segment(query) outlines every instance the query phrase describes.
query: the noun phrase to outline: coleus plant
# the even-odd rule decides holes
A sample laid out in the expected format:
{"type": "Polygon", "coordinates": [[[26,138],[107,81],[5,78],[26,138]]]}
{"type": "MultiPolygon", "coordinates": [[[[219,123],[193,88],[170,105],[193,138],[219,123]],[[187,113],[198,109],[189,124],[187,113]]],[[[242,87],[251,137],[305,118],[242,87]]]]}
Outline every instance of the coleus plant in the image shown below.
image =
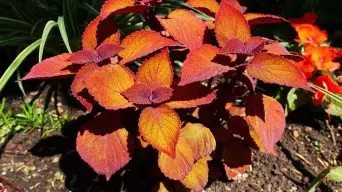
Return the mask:
{"type": "MultiPolygon", "coordinates": [[[[103,6],[99,16],[92,21],[84,31],[82,40],[83,50],[73,53],[65,53],[45,60],[35,65],[23,79],[62,78],[73,78],[71,89],[72,93],[88,111],[92,111],[95,115],[81,127],[76,140],[76,148],[81,158],[98,173],[106,176],[107,180],[115,173],[127,165],[134,156],[134,151],[152,147],[158,154],[158,165],[160,172],[170,179],[180,181],[186,187],[200,192],[207,184],[209,171],[208,161],[213,160],[222,165],[228,178],[233,179],[250,168],[253,149],[270,154],[276,154],[275,144],[280,140],[285,128],[285,115],[282,106],[273,98],[256,92],[256,80],[310,90],[303,73],[291,59],[297,57],[287,52],[279,43],[266,38],[252,36],[250,27],[258,24],[280,22],[288,22],[279,16],[251,13],[245,13],[246,9],[235,0],[224,0],[220,2],[213,0],[190,0],[186,2],[169,0],[146,0],[142,1],[126,0],[107,0],[103,6]],[[143,28],[125,35],[115,22],[117,17],[143,17],[143,28]]],[[[159,183],[159,188],[165,187],[164,183],[159,183]]]]}

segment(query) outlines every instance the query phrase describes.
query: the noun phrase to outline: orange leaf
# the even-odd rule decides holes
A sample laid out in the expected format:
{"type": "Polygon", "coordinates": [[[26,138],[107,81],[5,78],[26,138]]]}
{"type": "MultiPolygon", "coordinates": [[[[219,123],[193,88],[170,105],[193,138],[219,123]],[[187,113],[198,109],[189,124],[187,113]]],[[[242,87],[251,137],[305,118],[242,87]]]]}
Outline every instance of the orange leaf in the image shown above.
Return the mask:
{"type": "Polygon", "coordinates": [[[217,54],[219,50],[217,47],[211,45],[207,45],[207,44],[195,50],[190,51],[190,52],[187,56],[186,60],[184,61],[184,65],[182,69],[181,80],[182,81],[178,84],[181,86],[189,84],[195,82],[209,79],[218,75],[220,75],[232,69],[228,66],[224,66],[213,62],[210,60],[213,60],[217,54]]]}
{"type": "Polygon", "coordinates": [[[156,84],[163,87],[170,87],[173,81],[173,71],[168,51],[165,49],[158,53],[154,55],[154,56],[150,58],[145,60],[139,68],[139,69],[136,76],[136,82],[137,84],[144,83],[152,85],[150,84],[156,84]]]}
{"type": "Polygon", "coordinates": [[[96,117],[82,126],[81,130],[78,134],[76,141],[76,150],[80,155],[82,159],[86,162],[99,174],[105,175],[107,180],[110,180],[111,175],[126,165],[131,159],[128,148],[128,131],[123,127],[119,121],[117,113],[113,112],[105,112],[96,117]]]}
{"type": "Polygon", "coordinates": [[[160,103],[169,99],[172,95],[172,89],[165,87],[156,86],[145,84],[137,84],[128,89],[122,93],[123,95],[127,97],[129,101],[135,104],[145,105],[156,104],[160,103]]]}
{"type": "Polygon", "coordinates": [[[122,66],[109,64],[92,73],[87,77],[85,81],[85,85],[89,92],[95,99],[99,104],[107,109],[111,109],[114,110],[127,108],[133,106],[121,93],[127,89],[134,85],[134,74],[128,69],[122,66]]]}
{"type": "Polygon", "coordinates": [[[239,106],[237,106],[233,103],[226,103],[225,108],[225,110],[227,110],[231,116],[246,116],[245,111],[245,107],[239,106]]]}
{"type": "Polygon", "coordinates": [[[185,127],[181,129],[180,137],[185,138],[190,145],[193,151],[194,155],[194,159],[197,160],[210,155],[215,149],[216,147],[216,141],[214,137],[209,128],[206,127],[201,124],[199,124],[187,123],[185,127]]]}
{"type": "Polygon", "coordinates": [[[179,136],[181,122],[176,112],[167,106],[163,105],[158,107],[148,107],[143,110],[140,116],[139,121],[139,129],[140,133],[146,141],[159,151],[166,153],[172,157],[175,157],[176,153],[176,147],[179,136]]]}
{"type": "Polygon", "coordinates": [[[119,45],[120,41],[120,33],[116,25],[111,19],[107,19],[103,20],[102,16],[98,16],[92,21],[90,23],[86,28],[83,33],[82,38],[82,45],[83,49],[88,49],[93,50],[102,43],[119,45]]]}
{"type": "Polygon", "coordinates": [[[119,56],[123,58],[122,59],[119,64],[125,64],[147,55],[165,47],[170,46],[174,46],[178,44],[174,41],[170,39],[166,38],[162,36],[158,33],[153,31],[145,30],[141,30],[128,35],[121,43],[121,47],[125,48],[126,49],[119,53],[119,56]]]}
{"type": "Polygon", "coordinates": [[[160,153],[158,159],[158,164],[160,169],[165,176],[171,179],[176,180],[180,180],[185,179],[187,175],[192,169],[194,162],[194,155],[189,144],[188,144],[186,140],[180,137],[177,144],[176,151],[174,157],[172,157],[165,153],[160,153]]]}
{"type": "Polygon", "coordinates": [[[124,14],[132,12],[143,12],[146,8],[146,6],[138,5],[135,6],[136,1],[134,0],[107,0],[103,5],[100,13],[101,17],[106,18],[111,15],[116,14],[124,14]]]}
{"type": "MultiPolygon", "coordinates": [[[[47,78],[52,78],[69,76],[74,74],[75,72],[72,67],[72,63],[68,61],[65,60],[70,57],[70,54],[65,53],[63,54],[49,58],[33,66],[30,71],[22,80],[34,79],[47,78]]],[[[73,65],[76,66],[80,66],[78,65],[73,65]]]]}
{"type": "Polygon", "coordinates": [[[198,99],[184,100],[180,100],[167,102],[166,105],[174,109],[191,108],[197,107],[197,106],[209,104],[214,100],[216,96],[216,92],[215,91],[203,97],[197,98],[198,99]]]}
{"type": "Polygon", "coordinates": [[[291,61],[280,56],[273,55],[271,54],[263,53],[254,57],[247,66],[248,74],[255,78],[259,79],[267,83],[274,83],[291,87],[301,88],[311,90],[311,89],[306,80],[305,76],[301,70],[291,61]]]}
{"type": "Polygon", "coordinates": [[[184,179],[180,182],[185,185],[187,188],[192,189],[199,192],[203,190],[206,185],[208,181],[208,177],[209,171],[207,160],[208,161],[212,159],[209,157],[205,157],[200,159],[193,165],[193,166],[191,171],[188,174],[185,179],[184,179]]]}
{"type": "Polygon", "coordinates": [[[244,16],[236,9],[231,6],[228,2],[224,1],[222,1],[220,5],[220,7],[216,16],[215,23],[216,21],[215,27],[215,31],[217,40],[220,46],[223,47],[226,43],[229,40],[234,38],[238,39],[243,42],[247,41],[251,36],[250,30],[247,22],[244,16]]]}
{"type": "Polygon", "coordinates": [[[284,18],[283,18],[279,16],[267,14],[255,13],[246,13],[244,15],[250,26],[251,25],[268,24],[276,23],[289,22],[289,21],[284,18]]]}
{"type": "Polygon", "coordinates": [[[238,0],[223,0],[227,2],[231,5],[231,6],[238,10],[242,13],[246,12],[247,11],[247,7],[241,5],[238,0]]]}
{"type": "Polygon", "coordinates": [[[71,85],[71,91],[73,95],[87,110],[87,111],[91,111],[93,107],[93,103],[86,97],[81,94],[81,92],[85,89],[84,80],[89,74],[98,69],[99,69],[99,66],[95,63],[89,63],[91,64],[87,64],[80,69],[77,73],[71,85]]]}
{"type": "Polygon", "coordinates": [[[215,0],[188,0],[187,3],[191,6],[195,8],[199,9],[205,12],[209,12],[208,11],[213,15],[216,14],[219,8],[219,3],[215,0]]]}
{"type": "Polygon", "coordinates": [[[271,97],[263,95],[259,95],[255,96],[251,96],[247,97],[246,102],[246,112],[247,116],[246,119],[250,127],[250,134],[253,139],[261,151],[267,153],[272,154],[276,154],[275,148],[275,144],[280,140],[285,128],[285,113],[280,103],[271,97]]]}
{"type": "Polygon", "coordinates": [[[167,19],[163,19],[159,18],[158,19],[161,24],[170,35],[174,37],[174,39],[184,45],[191,50],[195,49],[201,46],[203,43],[204,34],[206,27],[205,23],[200,19],[198,18],[193,14],[188,11],[180,9],[176,9],[170,13],[169,14],[167,19]]]}
{"type": "Polygon", "coordinates": [[[229,180],[230,179],[234,179],[236,178],[243,173],[249,170],[251,166],[252,157],[252,153],[251,150],[248,145],[245,144],[243,140],[239,139],[233,137],[229,139],[229,143],[225,144],[223,152],[223,163],[226,174],[229,180]]]}

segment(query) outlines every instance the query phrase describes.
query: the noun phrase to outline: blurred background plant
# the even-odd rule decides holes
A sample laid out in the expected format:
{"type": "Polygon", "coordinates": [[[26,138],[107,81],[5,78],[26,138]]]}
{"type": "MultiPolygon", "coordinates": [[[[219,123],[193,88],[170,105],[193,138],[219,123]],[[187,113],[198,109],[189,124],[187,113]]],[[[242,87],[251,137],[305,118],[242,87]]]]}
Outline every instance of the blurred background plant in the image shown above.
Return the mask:
{"type": "Polygon", "coordinates": [[[4,143],[17,133],[22,132],[26,133],[30,133],[38,129],[42,137],[46,137],[53,132],[59,131],[68,120],[69,118],[67,113],[61,114],[63,115],[58,115],[54,112],[49,110],[44,110],[37,106],[37,103],[35,102],[31,104],[29,103],[25,103],[21,105],[19,111],[14,114],[11,109],[10,110],[6,104],[6,101],[3,97],[0,107],[0,144],[4,143]]]}
{"type": "MultiPolygon", "coordinates": [[[[43,52],[47,55],[55,55],[59,53],[79,49],[80,45],[81,32],[86,25],[97,15],[102,2],[97,0],[18,0],[12,1],[4,0],[0,0],[0,43],[1,63],[0,72],[2,76],[0,80],[0,94],[7,82],[11,83],[5,87],[10,92],[18,92],[18,86],[13,87],[21,76],[21,72],[25,72],[35,64],[37,60],[37,48],[41,47],[39,51],[39,58],[42,59],[43,52]],[[25,63],[25,65],[20,64],[25,63]]],[[[24,93],[24,88],[19,81],[18,83],[21,91],[24,93]]]]}

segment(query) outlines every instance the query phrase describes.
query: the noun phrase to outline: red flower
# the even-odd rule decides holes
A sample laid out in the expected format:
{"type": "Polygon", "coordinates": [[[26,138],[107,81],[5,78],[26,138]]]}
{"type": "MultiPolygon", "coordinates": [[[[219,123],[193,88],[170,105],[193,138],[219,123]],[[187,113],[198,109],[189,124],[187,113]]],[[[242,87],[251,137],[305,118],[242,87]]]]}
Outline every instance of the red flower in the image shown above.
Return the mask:
{"type": "Polygon", "coordinates": [[[307,55],[312,61],[317,69],[320,70],[328,71],[332,72],[340,68],[340,64],[332,61],[336,58],[337,55],[337,51],[333,48],[329,47],[317,47],[310,45],[308,45],[304,47],[305,51],[305,55],[307,55]]]}
{"type": "MultiPolygon", "coordinates": [[[[339,94],[342,94],[342,86],[339,85],[332,79],[327,75],[321,75],[315,79],[314,84],[323,88],[331,92],[339,94]]],[[[325,94],[321,92],[317,91],[316,92],[314,96],[313,103],[317,105],[321,103],[325,98],[325,94]]]]}
{"type": "Polygon", "coordinates": [[[315,68],[312,61],[307,57],[305,57],[304,60],[300,61],[296,63],[297,65],[302,71],[305,75],[306,79],[310,79],[310,78],[313,74],[315,72],[315,68]]]}

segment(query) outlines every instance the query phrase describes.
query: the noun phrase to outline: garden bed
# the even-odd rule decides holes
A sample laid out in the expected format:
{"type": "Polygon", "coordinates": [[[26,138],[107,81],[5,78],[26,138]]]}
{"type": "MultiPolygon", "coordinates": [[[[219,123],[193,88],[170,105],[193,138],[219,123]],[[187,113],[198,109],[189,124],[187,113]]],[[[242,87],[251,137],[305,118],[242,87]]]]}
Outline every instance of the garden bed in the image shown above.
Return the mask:
{"type": "MultiPolygon", "coordinates": [[[[121,172],[123,179],[121,178],[119,173],[112,177],[110,181],[106,182],[103,176],[97,176],[88,165],[81,160],[74,148],[75,147],[74,140],[80,121],[74,121],[65,126],[61,132],[52,133],[48,138],[40,138],[39,130],[29,134],[16,134],[5,147],[1,156],[0,162],[1,170],[1,179],[4,179],[23,191],[83,191],[87,190],[92,191],[119,191],[126,188],[130,191],[136,191],[139,187],[139,191],[150,191],[149,184],[154,182],[144,177],[140,183],[131,183],[126,173],[121,172]],[[123,180],[128,181],[128,183],[122,184],[123,180]]],[[[308,185],[319,173],[330,165],[334,166],[338,165],[342,165],[342,158],[340,150],[342,145],[342,141],[341,137],[342,131],[341,126],[337,125],[334,126],[337,143],[334,147],[329,130],[324,123],[318,120],[307,118],[304,114],[311,115],[300,110],[299,112],[288,117],[289,124],[281,141],[278,145],[278,156],[273,156],[265,155],[257,152],[253,154],[253,166],[251,170],[243,174],[235,181],[227,181],[219,168],[213,169],[215,173],[209,175],[216,177],[211,178],[206,191],[216,192],[221,191],[303,191],[309,186],[308,185]],[[298,124],[295,117],[300,117],[302,124],[298,124]]],[[[320,191],[338,191],[342,189],[342,184],[331,182],[324,182],[320,187],[320,191]]],[[[75,109],[69,110],[74,115],[81,115],[75,113],[75,109]]],[[[14,99],[12,103],[20,103],[14,99]]]]}

